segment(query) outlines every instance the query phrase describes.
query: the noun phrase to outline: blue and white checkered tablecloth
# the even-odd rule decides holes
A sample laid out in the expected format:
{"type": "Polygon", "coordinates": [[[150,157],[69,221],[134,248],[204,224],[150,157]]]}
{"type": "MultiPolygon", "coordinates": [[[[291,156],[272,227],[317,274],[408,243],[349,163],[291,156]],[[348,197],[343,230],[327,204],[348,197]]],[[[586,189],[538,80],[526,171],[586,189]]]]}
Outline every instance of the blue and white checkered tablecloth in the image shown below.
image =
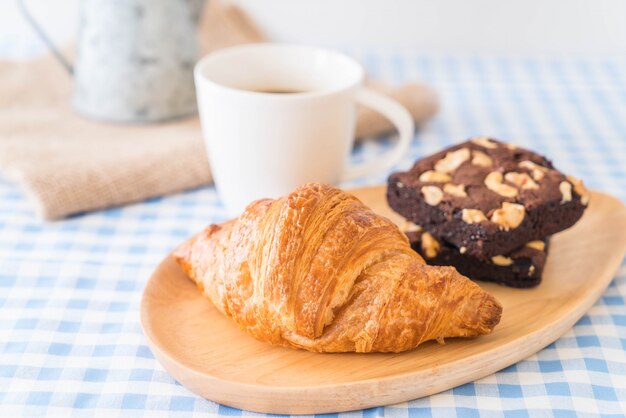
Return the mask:
{"type": "MultiPolygon", "coordinates": [[[[144,284],[158,262],[178,243],[209,223],[226,218],[214,189],[206,188],[51,223],[37,221],[23,193],[13,184],[0,180],[0,417],[26,416],[91,417],[125,416],[130,417],[246,416],[255,414],[222,406],[197,397],[172,379],[155,360],[144,339],[139,322],[139,304],[144,284]]],[[[414,159],[475,134],[487,134],[527,146],[550,156],[561,169],[583,178],[589,186],[626,199],[626,61],[621,59],[544,57],[540,58],[427,55],[404,51],[395,53],[355,53],[373,76],[398,81],[420,78],[437,89],[444,105],[438,118],[417,135],[410,153],[398,168],[407,168],[414,159]]],[[[339,414],[343,417],[434,417],[622,416],[626,415],[626,264],[622,265],[613,283],[590,311],[564,336],[532,357],[486,378],[429,397],[397,405],[339,414]]],[[[355,150],[354,160],[367,158],[386,149],[387,140],[368,142],[355,150]]],[[[382,183],[387,173],[343,185],[348,186],[382,183]]]]}

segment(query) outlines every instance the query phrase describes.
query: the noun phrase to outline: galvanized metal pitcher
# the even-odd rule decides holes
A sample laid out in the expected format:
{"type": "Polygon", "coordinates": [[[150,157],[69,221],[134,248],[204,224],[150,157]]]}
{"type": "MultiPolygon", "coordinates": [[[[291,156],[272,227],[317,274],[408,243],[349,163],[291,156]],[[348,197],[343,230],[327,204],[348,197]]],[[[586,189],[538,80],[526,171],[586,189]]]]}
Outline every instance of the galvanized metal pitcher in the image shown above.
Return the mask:
{"type": "Polygon", "coordinates": [[[76,111],[86,116],[102,120],[122,122],[144,122],[161,121],[191,114],[197,112],[193,80],[193,69],[198,53],[197,27],[204,0],[82,0],[75,64],[70,65],[41,29],[20,0],[21,9],[31,24],[61,62],[74,77],[73,105],[76,111]]]}

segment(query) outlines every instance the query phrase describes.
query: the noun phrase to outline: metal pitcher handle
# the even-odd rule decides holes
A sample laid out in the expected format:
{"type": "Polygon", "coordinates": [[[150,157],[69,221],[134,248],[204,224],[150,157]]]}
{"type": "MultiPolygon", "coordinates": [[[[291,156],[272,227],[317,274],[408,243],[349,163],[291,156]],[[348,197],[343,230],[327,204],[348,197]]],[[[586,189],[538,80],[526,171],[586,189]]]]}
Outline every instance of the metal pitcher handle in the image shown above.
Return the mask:
{"type": "Polygon", "coordinates": [[[24,0],[16,0],[19,10],[25,19],[38,36],[46,45],[50,51],[57,60],[66,70],[70,76],[73,75],[74,70],[72,64],[63,56],[59,50],[32,15],[26,5],[24,0]]]}

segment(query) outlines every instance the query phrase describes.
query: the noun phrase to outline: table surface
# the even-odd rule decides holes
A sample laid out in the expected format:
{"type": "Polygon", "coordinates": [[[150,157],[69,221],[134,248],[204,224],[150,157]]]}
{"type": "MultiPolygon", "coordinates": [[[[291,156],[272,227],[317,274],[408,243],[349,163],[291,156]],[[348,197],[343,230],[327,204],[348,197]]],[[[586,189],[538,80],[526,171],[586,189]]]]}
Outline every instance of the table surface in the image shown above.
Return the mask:
{"type": "MultiPolygon", "coordinates": [[[[140,299],[145,282],[158,262],[177,244],[210,222],[223,220],[226,215],[213,188],[209,187],[46,224],[36,219],[26,197],[15,185],[0,179],[0,416],[39,416],[88,417],[117,415],[129,417],[255,415],[200,399],[172,379],[155,360],[144,339],[139,322],[140,299]]],[[[428,55],[410,51],[380,52],[352,51],[374,77],[396,81],[420,79],[435,87],[442,97],[442,111],[434,121],[417,133],[409,155],[396,168],[406,168],[416,159],[473,135],[489,135],[535,149],[551,157],[558,168],[582,178],[592,188],[626,199],[626,61],[613,58],[594,58],[428,55]]],[[[606,292],[570,332],[532,357],[486,378],[429,397],[397,405],[347,413],[341,416],[438,416],[623,416],[626,412],[626,263],[606,292]]],[[[385,139],[367,142],[354,150],[353,159],[357,162],[383,153],[391,142],[385,139]]],[[[383,183],[388,172],[341,185],[347,187],[383,183]]]]}

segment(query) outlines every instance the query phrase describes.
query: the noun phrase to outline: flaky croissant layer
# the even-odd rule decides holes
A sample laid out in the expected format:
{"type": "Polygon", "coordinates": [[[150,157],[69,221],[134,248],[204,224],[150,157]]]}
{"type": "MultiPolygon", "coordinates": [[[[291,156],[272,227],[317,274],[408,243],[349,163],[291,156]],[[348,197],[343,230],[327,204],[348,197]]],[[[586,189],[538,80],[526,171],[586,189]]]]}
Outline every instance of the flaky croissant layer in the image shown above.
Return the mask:
{"type": "Polygon", "coordinates": [[[420,256],[412,250],[406,237],[391,221],[374,213],[354,196],[329,185],[309,183],[276,200],[262,200],[251,203],[238,219],[210,226],[176,250],[175,257],[182,268],[222,313],[233,319],[238,326],[256,338],[274,344],[321,352],[400,352],[414,348],[424,341],[449,337],[469,337],[489,333],[500,320],[502,309],[496,299],[451,267],[428,266],[420,256]]]}

